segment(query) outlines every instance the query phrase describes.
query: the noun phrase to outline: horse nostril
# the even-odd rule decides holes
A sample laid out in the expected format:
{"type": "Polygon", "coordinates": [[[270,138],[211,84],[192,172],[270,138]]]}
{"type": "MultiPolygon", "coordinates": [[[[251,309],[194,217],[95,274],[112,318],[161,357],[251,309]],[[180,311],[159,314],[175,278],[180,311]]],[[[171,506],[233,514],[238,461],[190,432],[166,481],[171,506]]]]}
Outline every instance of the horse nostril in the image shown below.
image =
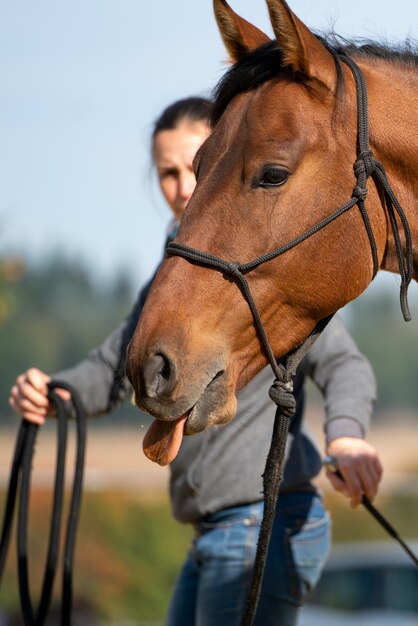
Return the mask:
{"type": "Polygon", "coordinates": [[[169,359],[162,354],[159,354],[155,356],[158,357],[162,359],[162,366],[160,372],[161,377],[166,380],[169,380],[171,371],[170,363],[169,359]]]}
{"type": "Polygon", "coordinates": [[[174,369],[173,365],[168,357],[162,353],[157,353],[148,359],[145,365],[143,373],[146,393],[148,397],[154,398],[168,392],[172,388],[174,373],[174,369]]]}

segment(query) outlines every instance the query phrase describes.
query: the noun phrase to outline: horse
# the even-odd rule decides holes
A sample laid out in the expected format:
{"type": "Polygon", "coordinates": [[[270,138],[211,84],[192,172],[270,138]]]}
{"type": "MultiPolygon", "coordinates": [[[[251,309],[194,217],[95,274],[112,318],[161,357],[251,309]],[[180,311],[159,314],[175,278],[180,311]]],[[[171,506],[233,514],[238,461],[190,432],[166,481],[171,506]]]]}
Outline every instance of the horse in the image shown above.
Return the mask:
{"type": "Polygon", "coordinates": [[[418,235],[417,197],[418,135],[415,118],[418,107],[418,55],[410,48],[396,49],[377,43],[359,44],[318,37],[295,14],[284,0],[266,0],[275,40],[235,13],[225,0],[213,0],[219,30],[232,63],[215,90],[213,129],[194,161],[197,186],[184,215],[174,244],[160,267],[128,349],[127,372],[134,389],[136,405],[155,417],[150,443],[165,451],[164,463],[174,459],[184,434],[191,435],[212,425],[230,422],[236,411],[236,391],[245,386],[267,362],[287,354],[308,338],[320,322],[363,293],[379,269],[402,273],[404,286],[417,276],[417,248],[411,244],[418,235]],[[395,194],[405,212],[391,210],[395,194]],[[391,182],[390,193],[381,186],[387,176],[391,182]],[[256,314],[263,323],[254,324],[256,314]]]}

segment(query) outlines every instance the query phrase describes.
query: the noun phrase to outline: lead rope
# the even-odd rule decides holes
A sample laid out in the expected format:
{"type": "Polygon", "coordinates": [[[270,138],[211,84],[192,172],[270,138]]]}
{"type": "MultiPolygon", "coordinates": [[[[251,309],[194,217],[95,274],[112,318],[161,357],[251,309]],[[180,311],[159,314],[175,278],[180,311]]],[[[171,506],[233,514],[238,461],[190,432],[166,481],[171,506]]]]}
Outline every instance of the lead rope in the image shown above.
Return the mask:
{"type": "Polygon", "coordinates": [[[289,424],[296,408],[292,379],[300,362],[332,317],[322,320],[312,334],[301,346],[287,356],[285,366],[277,363],[270,345],[247,280],[243,274],[281,255],[313,235],[356,205],[360,210],[371,248],[374,279],[379,267],[377,248],[369,217],[365,205],[368,178],[375,174],[384,190],[385,199],[393,233],[401,278],[400,303],[405,322],[411,319],[407,298],[408,287],[413,273],[412,240],[408,221],[398,201],[389,184],[383,165],[374,159],[369,147],[369,133],[367,87],[361,70],[353,60],[344,54],[339,54],[340,58],[351,69],[355,81],[357,101],[357,159],[353,167],[357,183],[349,200],[329,215],[300,235],[270,252],[246,263],[230,262],[174,241],[168,245],[166,251],[167,256],[179,256],[191,262],[220,271],[237,282],[250,308],[262,346],[275,375],[275,380],[269,391],[270,397],[277,406],[272,438],[263,478],[264,509],[250,590],[241,626],[252,626],[257,608],[270,538],[277,504],[289,424]],[[395,210],[403,226],[405,237],[405,257],[403,252],[395,210]]]}
{"type": "Polygon", "coordinates": [[[53,502],[46,562],[39,603],[36,612],[31,599],[28,576],[27,537],[30,479],[35,442],[39,427],[23,419],[18,433],[9,481],[6,505],[0,543],[0,583],[3,572],[9,546],[16,500],[19,492],[19,505],[17,531],[18,574],[21,605],[24,626],[42,626],[45,622],[49,609],[57,565],[63,502],[67,435],[67,424],[66,405],[53,389],[62,388],[70,391],[75,412],[77,433],[76,455],[70,506],[68,516],[64,550],[61,611],[61,626],[71,626],[72,574],[76,533],[79,515],[83,480],[86,439],[86,415],[85,410],[75,390],[65,382],[55,380],[50,383],[48,397],[57,409],[57,452],[53,502]]]}
{"type": "Polygon", "coordinates": [[[293,384],[292,380],[300,363],[322,332],[333,316],[331,315],[320,322],[312,333],[302,345],[286,357],[286,365],[277,365],[278,373],[274,382],[269,391],[269,396],[277,406],[271,442],[263,475],[263,485],[264,507],[250,589],[247,596],[245,611],[240,626],[252,626],[259,600],[267,555],[276,511],[284,463],[287,438],[290,422],[296,410],[296,401],[293,391],[293,384]]]}

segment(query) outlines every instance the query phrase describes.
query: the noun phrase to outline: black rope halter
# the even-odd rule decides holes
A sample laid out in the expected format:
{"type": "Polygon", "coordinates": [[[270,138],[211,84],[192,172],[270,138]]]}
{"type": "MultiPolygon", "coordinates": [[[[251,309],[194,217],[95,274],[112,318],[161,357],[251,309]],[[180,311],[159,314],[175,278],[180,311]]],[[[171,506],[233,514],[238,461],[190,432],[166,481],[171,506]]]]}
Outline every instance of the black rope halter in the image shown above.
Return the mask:
{"type": "Polygon", "coordinates": [[[27,539],[30,478],[34,450],[38,429],[37,425],[22,419],[16,442],[15,449],[9,481],[5,512],[0,542],[0,582],[3,573],[10,541],[16,499],[19,493],[19,506],[17,526],[17,544],[19,591],[24,626],[43,626],[48,614],[57,566],[64,493],[65,464],[67,441],[67,416],[66,405],[54,389],[61,388],[70,391],[77,421],[77,440],[75,464],[70,505],[65,536],[63,561],[61,615],[60,626],[71,626],[72,586],[72,570],[82,490],[86,441],[86,417],[85,410],[75,390],[65,382],[54,380],[49,385],[49,399],[55,405],[57,412],[57,452],[53,499],[47,555],[39,603],[35,611],[31,597],[28,576],[27,539]]]}
{"type": "Polygon", "coordinates": [[[356,205],[359,207],[370,244],[374,278],[379,268],[377,247],[365,204],[368,178],[374,175],[382,187],[393,234],[401,279],[400,303],[405,322],[411,319],[407,298],[408,287],[413,275],[412,241],[408,221],[388,181],[383,165],[374,158],[369,146],[368,100],[366,82],[358,65],[347,55],[341,53],[340,58],[350,69],[354,77],[357,97],[357,157],[354,167],[356,185],[349,200],[329,215],[292,240],[253,260],[245,263],[227,261],[210,254],[176,242],[167,245],[166,256],[179,256],[190,262],[216,270],[233,279],[239,286],[250,308],[261,344],[275,375],[275,379],[269,393],[277,408],[270,448],[263,477],[264,510],[250,590],[245,613],[240,626],[251,626],[257,608],[266,558],[276,509],[290,419],[295,414],[296,402],[293,392],[293,377],[300,362],[326,326],[332,315],[320,321],[313,332],[302,345],[287,355],[285,365],[277,363],[245,274],[262,264],[280,256],[315,234],[356,205]],[[405,238],[405,255],[403,251],[395,212],[401,221],[405,238]]]}

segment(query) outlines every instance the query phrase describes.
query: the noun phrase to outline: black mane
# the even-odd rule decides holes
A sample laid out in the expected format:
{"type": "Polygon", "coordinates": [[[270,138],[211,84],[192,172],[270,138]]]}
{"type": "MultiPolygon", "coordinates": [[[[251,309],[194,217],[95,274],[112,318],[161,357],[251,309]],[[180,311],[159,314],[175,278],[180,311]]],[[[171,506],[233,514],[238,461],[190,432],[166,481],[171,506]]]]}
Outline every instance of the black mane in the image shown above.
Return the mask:
{"type": "MultiPolygon", "coordinates": [[[[241,93],[255,89],[270,80],[284,77],[294,81],[299,79],[290,69],[282,66],[283,55],[274,39],[249,53],[227,71],[215,88],[213,94],[214,105],[211,124],[216,125],[224,111],[233,98],[241,93]]],[[[337,95],[342,92],[344,85],[343,76],[338,55],[344,53],[357,58],[372,58],[385,60],[403,65],[408,65],[418,69],[418,54],[416,46],[408,42],[402,45],[393,46],[368,40],[348,41],[337,35],[332,34],[325,37],[317,36],[333,56],[336,64],[337,72],[337,95]]]]}

